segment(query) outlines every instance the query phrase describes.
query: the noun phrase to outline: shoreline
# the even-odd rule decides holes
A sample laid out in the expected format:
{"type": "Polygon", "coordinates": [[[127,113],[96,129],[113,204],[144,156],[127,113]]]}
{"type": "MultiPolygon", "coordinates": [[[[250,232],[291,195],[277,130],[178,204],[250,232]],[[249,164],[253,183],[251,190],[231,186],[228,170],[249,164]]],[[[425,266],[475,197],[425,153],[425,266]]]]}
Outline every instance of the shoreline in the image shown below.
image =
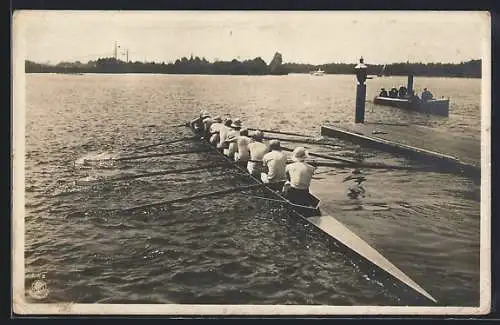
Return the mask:
{"type": "MultiPolygon", "coordinates": [[[[295,72],[284,74],[217,74],[195,73],[172,73],[150,72],[76,72],[72,73],[58,72],[25,72],[25,74],[47,74],[70,75],[85,75],[89,74],[96,75],[100,74],[111,75],[129,75],[133,74],[142,75],[172,75],[211,76],[276,76],[299,75],[310,75],[309,73],[305,73],[295,72]]],[[[467,79],[482,79],[482,76],[453,76],[431,75],[415,75],[415,77],[426,78],[444,78],[467,79]]],[[[351,76],[351,74],[335,73],[325,73],[324,76],[330,75],[341,76],[351,76]]],[[[392,76],[376,77],[377,78],[384,78],[403,77],[407,77],[404,75],[390,75],[392,76]]]]}

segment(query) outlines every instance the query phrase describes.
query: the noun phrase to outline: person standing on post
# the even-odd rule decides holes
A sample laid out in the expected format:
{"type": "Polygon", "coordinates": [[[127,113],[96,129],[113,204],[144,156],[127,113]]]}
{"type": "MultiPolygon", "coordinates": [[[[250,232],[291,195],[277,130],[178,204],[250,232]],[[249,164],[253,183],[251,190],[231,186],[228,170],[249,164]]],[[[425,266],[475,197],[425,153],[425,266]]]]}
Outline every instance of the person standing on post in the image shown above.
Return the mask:
{"type": "Polygon", "coordinates": [[[285,196],[293,203],[303,205],[308,205],[309,187],[316,168],[305,162],[305,160],[309,157],[307,151],[302,147],[296,147],[292,154],[292,159],[294,162],[286,166],[286,175],[288,180],[285,184],[284,188],[285,196]]]}

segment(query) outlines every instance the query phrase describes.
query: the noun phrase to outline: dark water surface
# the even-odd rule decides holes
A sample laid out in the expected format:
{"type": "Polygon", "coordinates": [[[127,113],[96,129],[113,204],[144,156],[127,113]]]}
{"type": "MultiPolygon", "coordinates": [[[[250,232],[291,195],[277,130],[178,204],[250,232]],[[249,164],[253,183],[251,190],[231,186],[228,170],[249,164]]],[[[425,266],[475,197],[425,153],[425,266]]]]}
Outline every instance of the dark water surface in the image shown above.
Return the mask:
{"type": "MultiPolygon", "coordinates": [[[[288,213],[285,206],[255,198],[262,190],[252,190],[163,206],[126,211],[130,207],[250,184],[248,179],[233,169],[217,167],[202,170],[153,177],[111,181],[106,180],[162,170],[202,166],[222,160],[212,153],[199,153],[124,161],[112,161],[105,158],[203,148],[193,140],[144,149],[140,147],[153,143],[191,136],[188,129],[168,127],[188,120],[204,107],[215,114],[239,116],[247,126],[280,129],[318,136],[321,123],[352,121],[355,88],[352,76],[326,76],[319,78],[303,75],[248,77],[235,76],[127,75],[27,75],[25,260],[27,289],[34,279],[44,276],[50,290],[45,302],[274,304],[383,305],[430,304],[409,289],[339,249],[329,240],[288,213]],[[84,158],[102,160],[82,165],[84,158]]],[[[350,169],[320,168],[314,182],[330,194],[322,204],[329,212],[382,253],[435,297],[441,305],[477,306],[479,302],[479,227],[480,181],[454,175],[426,172],[363,170],[365,197],[351,198],[347,194],[353,180],[343,181],[353,173],[350,169]]],[[[417,78],[416,88],[428,87],[438,96],[452,97],[450,118],[432,117],[391,108],[368,106],[367,120],[417,123],[440,128],[453,134],[480,137],[480,79],[417,78]]],[[[311,149],[349,158],[361,155],[368,161],[396,164],[414,164],[402,158],[333,140],[330,146],[307,146],[311,149]]],[[[381,87],[404,84],[404,78],[372,79],[367,87],[369,99],[381,87]]]]}

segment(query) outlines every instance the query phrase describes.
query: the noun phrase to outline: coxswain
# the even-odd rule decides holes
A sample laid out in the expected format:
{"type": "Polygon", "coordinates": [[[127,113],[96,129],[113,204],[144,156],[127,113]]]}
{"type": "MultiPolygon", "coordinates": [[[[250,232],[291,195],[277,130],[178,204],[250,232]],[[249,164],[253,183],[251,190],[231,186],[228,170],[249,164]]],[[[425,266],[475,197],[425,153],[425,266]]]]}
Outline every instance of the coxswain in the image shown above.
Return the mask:
{"type": "Polygon", "coordinates": [[[264,134],[259,130],[255,130],[252,136],[253,141],[248,144],[250,154],[250,158],[247,164],[247,169],[250,174],[256,177],[260,177],[262,170],[262,160],[264,156],[268,151],[267,145],[262,142],[264,134]]]}
{"type": "Polygon", "coordinates": [[[385,88],[381,88],[381,93],[380,91],[379,97],[388,97],[388,94],[385,88]]]}
{"type": "Polygon", "coordinates": [[[219,116],[217,116],[213,118],[213,122],[211,124],[209,128],[209,142],[214,146],[216,146],[219,142],[219,138],[220,140],[219,134],[220,130],[223,125],[222,122],[222,118],[219,116]]]}
{"type": "Polygon", "coordinates": [[[237,146],[237,150],[234,155],[234,159],[235,161],[240,163],[245,166],[247,166],[247,163],[250,158],[249,144],[251,140],[248,136],[249,134],[248,129],[245,128],[240,130],[240,135],[231,141],[236,142],[237,146]]]}
{"type": "Polygon", "coordinates": [[[217,145],[217,148],[222,152],[224,152],[224,149],[228,148],[229,146],[226,140],[229,133],[232,129],[231,127],[232,121],[233,120],[229,118],[225,118],[223,125],[220,127],[219,134],[219,141],[217,145]]]}
{"type": "Polygon", "coordinates": [[[203,128],[203,120],[210,117],[210,114],[206,111],[202,111],[200,114],[200,116],[194,119],[190,122],[190,125],[193,130],[198,133],[202,132],[203,128]]]}
{"type": "Polygon", "coordinates": [[[308,205],[309,187],[316,168],[305,162],[308,157],[308,154],[304,147],[297,147],[293,150],[292,157],[293,163],[286,165],[286,171],[287,181],[283,187],[283,191],[288,200],[289,200],[293,203],[303,205],[308,205]]]}
{"type": "Polygon", "coordinates": [[[238,118],[237,118],[232,121],[231,127],[231,130],[229,131],[225,141],[228,143],[228,148],[224,150],[224,154],[232,159],[234,158],[234,154],[237,152],[238,146],[235,140],[240,134],[240,132],[242,124],[240,119],[238,118]]]}
{"type": "Polygon", "coordinates": [[[431,100],[433,99],[433,95],[430,91],[429,92],[427,88],[424,88],[424,90],[421,95],[421,99],[425,101],[427,100],[431,100]]]}
{"type": "Polygon", "coordinates": [[[261,174],[261,178],[262,182],[267,183],[276,183],[277,189],[282,189],[283,184],[286,180],[286,173],[287,157],[281,150],[280,141],[275,139],[269,141],[269,148],[270,152],[266,153],[263,157],[263,171],[261,174]]]}

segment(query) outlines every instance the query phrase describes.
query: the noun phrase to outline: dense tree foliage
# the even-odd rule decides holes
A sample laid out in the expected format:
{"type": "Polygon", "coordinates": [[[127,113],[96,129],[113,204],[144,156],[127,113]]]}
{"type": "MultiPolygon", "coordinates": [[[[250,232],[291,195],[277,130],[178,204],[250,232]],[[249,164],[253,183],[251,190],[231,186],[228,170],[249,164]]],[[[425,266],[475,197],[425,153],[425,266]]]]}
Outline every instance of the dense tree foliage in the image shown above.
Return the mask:
{"type": "MultiPolygon", "coordinates": [[[[238,61],[240,60],[208,62],[205,58],[196,57],[183,57],[172,63],[138,62],[127,62],[110,58],[103,58],[85,63],[78,62],[61,62],[56,65],[41,64],[26,60],[24,70],[28,73],[42,73],[46,72],[59,73],[155,73],[178,74],[202,74],[225,75],[260,75],[298,73],[308,73],[319,68],[323,70],[328,74],[354,74],[354,63],[334,63],[319,65],[288,63],[282,63],[283,59],[281,53],[276,53],[269,65],[260,57],[250,60],[238,61]]],[[[368,65],[368,74],[375,75],[381,74],[386,75],[406,75],[411,71],[415,76],[477,77],[481,77],[481,60],[472,60],[458,64],[444,63],[396,63],[385,65],[368,65]]]]}
{"type": "MultiPolygon", "coordinates": [[[[468,77],[477,78],[481,77],[481,60],[471,60],[466,62],[462,62],[458,64],[446,63],[396,63],[384,65],[368,65],[368,75],[395,75],[402,76],[406,75],[410,72],[417,76],[436,76],[459,77],[468,77]]],[[[284,63],[282,68],[291,73],[307,73],[320,68],[328,74],[353,74],[355,64],[335,63],[320,65],[301,64],[291,63],[284,63]]]]}

